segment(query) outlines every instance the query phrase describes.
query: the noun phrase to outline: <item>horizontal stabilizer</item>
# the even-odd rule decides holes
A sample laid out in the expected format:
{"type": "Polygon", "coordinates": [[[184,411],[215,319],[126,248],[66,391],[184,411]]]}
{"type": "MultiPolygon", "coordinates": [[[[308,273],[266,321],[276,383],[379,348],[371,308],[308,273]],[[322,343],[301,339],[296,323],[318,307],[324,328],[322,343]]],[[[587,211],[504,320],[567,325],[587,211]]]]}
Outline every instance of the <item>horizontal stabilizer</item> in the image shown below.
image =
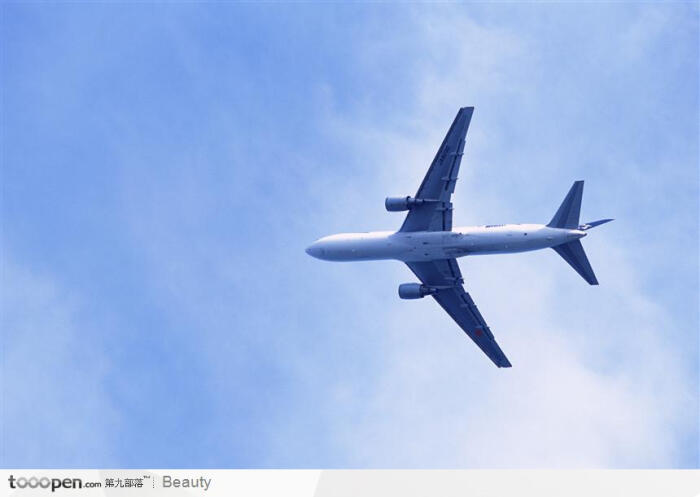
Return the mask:
{"type": "Polygon", "coordinates": [[[584,231],[606,223],[615,220],[613,219],[601,219],[603,220],[592,221],[594,222],[589,222],[579,226],[578,229],[584,231]]]}
{"type": "Polygon", "coordinates": [[[580,241],[578,239],[570,242],[552,247],[555,251],[585,279],[590,285],[598,285],[598,281],[588,260],[580,241]]]}
{"type": "Polygon", "coordinates": [[[575,229],[579,226],[579,219],[582,197],[584,181],[575,181],[574,183],[554,216],[547,226],[552,228],[575,229]]]}

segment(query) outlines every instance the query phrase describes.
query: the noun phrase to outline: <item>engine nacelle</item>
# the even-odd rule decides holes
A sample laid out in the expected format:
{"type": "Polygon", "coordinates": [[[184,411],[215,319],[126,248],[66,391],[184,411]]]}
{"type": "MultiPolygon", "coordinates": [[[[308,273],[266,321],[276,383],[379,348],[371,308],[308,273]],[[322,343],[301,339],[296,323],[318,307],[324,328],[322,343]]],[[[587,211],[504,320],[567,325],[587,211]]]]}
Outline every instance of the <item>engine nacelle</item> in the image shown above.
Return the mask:
{"type": "Polygon", "coordinates": [[[385,200],[385,207],[387,211],[394,212],[405,211],[410,209],[417,205],[421,205],[425,201],[422,199],[416,199],[410,196],[404,197],[387,197],[385,200]]]}
{"type": "Polygon", "coordinates": [[[419,299],[431,294],[435,292],[435,289],[429,287],[418,283],[404,283],[399,286],[398,292],[401,299],[419,299]]]}

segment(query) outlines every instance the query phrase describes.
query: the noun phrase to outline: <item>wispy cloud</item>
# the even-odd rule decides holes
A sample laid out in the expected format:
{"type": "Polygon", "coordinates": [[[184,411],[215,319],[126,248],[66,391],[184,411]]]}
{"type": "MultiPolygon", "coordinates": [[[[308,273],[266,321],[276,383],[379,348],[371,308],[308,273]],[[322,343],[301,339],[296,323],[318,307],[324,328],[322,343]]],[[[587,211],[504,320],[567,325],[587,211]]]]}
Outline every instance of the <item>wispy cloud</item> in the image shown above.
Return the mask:
{"type": "MultiPolygon", "coordinates": [[[[3,174],[13,186],[4,190],[3,339],[8,345],[3,362],[5,461],[9,465],[80,465],[89,460],[101,466],[450,467],[664,467],[697,465],[697,44],[697,23],[689,23],[685,6],[567,6],[543,5],[374,6],[328,5],[300,12],[283,7],[217,5],[203,11],[176,5],[161,13],[135,6],[131,16],[109,9],[73,10],[71,18],[91,44],[79,43],[57,23],[46,34],[46,51],[13,48],[3,86],[14,103],[2,119],[9,130],[3,174]],[[382,211],[384,195],[413,193],[456,111],[460,105],[476,105],[455,200],[455,224],[548,221],[573,179],[586,179],[583,218],[617,217],[583,241],[602,286],[589,288],[554,252],[461,259],[466,284],[515,368],[498,371],[432,301],[406,302],[396,298],[396,285],[414,278],[401,263],[329,264],[308,258],[302,249],[315,238],[333,232],[393,228],[401,217],[382,211]],[[60,60],[70,53],[70,71],[41,64],[44,57],[60,60]],[[37,414],[28,392],[54,400],[37,414]],[[41,430],[45,441],[22,446],[24,438],[41,430]],[[48,446],[76,456],[45,456],[48,446]],[[157,33],[144,28],[157,13],[157,33]],[[49,67],[51,77],[37,78],[39,67],[49,67]],[[109,31],[94,20],[109,16],[109,31]],[[34,346],[44,360],[31,360],[34,346]]],[[[24,43],[27,35],[17,28],[2,36],[24,43]]]]}
{"type": "Polygon", "coordinates": [[[60,283],[3,257],[2,262],[2,310],[3,348],[2,378],[2,465],[15,467],[30,466],[89,466],[98,460],[106,465],[118,464],[111,447],[121,429],[121,417],[108,390],[106,379],[112,368],[109,351],[94,323],[84,319],[82,305],[83,297],[66,289],[60,283]]]}
{"type": "MultiPolygon", "coordinates": [[[[514,371],[498,372],[474,350],[464,350],[471,345],[433,302],[405,303],[387,300],[380,319],[387,327],[377,376],[372,392],[328,402],[329,416],[336,421],[333,433],[354,466],[594,467],[656,467],[696,464],[695,438],[697,417],[697,322],[694,313],[676,314],[644,287],[654,267],[636,265],[642,234],[624,219],[612,228],[595,232],[586,243],[603,282],[601,289],[585,286],[554,253],[494,258],[461,259],[469,287],[515,365],[514,371]],[[625,237],[614,236],[613,229],[623,230],[625,237]]],[[[413,192],[455,108],[455,104],[478,104],[455,202],[457,221],[497,222],[515,215],[519,220],[544,221],[552,214],[570,181],[581,175],[581,160],[568,165],[561,162],[579,146],[580,138],[527,119],[536,117],[537,102],[550,106],[539,85],[557,69],[531,53],[545,47],[551,41],[528,34],[488,28],[453,12],[416,16],[410,32],[421,53],[436,54],[413,63],[409,76],[416,99],[408,98],[400,112],[375,125],[361,113],[360,119],[334,114],[335,131],[355,143],[358,154],[383,166],[374,174],[382,188],[393,187],[396,193],[413,192]],[[515,211],[523,203],[539,207],[538,218],[526,218],[515,211]],[[421,143],[415,127],[395,127],[394,119],[425,124],[421,143]],[[552,136],[544,143],[536,136],[542,128],[552,136]],[[509,144],[496,138],[509,132],[509,144]],[[545,201],[550,210],[540,211],[545,201]]],[[[633,35],[651,51],[671,27],[675,12],[643,12],[602,47],[586,47],[570,55],[578,58],[595,57],[606,66],[614,61],[625,67],[629,49],[624,43],[617,53],[605,54],[599,51],[633,35]]],[[[555,118],[568,128],[571,117],[589,112],[574,73],[559,79],[559,84],[571,88],[572,102],[555,118]]],[[[584,213],[602,217],[604,211],[635,204],[634,184],[626,197],[607,197],[600,206],[584,197],[584,213]]],[[[663,231],[692,227],[693,184],[681,201],[691,208],[663,231]]],[[[693,165],[698,152],[693,146],[673,174],[698,179],[693,165]]],[[[612,192],[608,179],[593,168],[584,173],[592,190],[612,192]]],[[[658,164],[644,170],[644,182],[663,190],[665,168],[658,164]]],[[[617,157],[614,184],[622,184],[637,166],[617,157]]],[[[642,252],[660,258],[665,248],[650,247],[642,252]]],[[[586,91],[606,100],[606,87],[586,91]]],[[[691,268],[695,251],[692,244],[684,260],[691,268]]],[[[396,270],[396,282],[411,278],[406,271],[396,270]]],[[[369,279],[374,269],[352,268],[369,279]]],[[[384,45],[381,52],[388,58],[398,56],[384,45]]],[[[575,133],[602,132],[584,127],[575,133]]]]}

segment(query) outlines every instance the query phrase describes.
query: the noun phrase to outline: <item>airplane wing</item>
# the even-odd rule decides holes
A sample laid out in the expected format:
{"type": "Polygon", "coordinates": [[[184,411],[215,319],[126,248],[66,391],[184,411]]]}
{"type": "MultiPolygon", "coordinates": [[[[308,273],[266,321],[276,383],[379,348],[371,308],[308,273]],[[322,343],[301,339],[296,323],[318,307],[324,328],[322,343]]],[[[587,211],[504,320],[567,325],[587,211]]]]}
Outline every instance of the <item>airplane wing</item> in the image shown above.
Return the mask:
{"type": "Polygon", "coordinates": [[[414,207],[410,210],[400,230],[404,232],[423,231],[452,231],[452,205],[450,200],[455,188],[464,147],[466,134],[470,123],[474,107],[464,107],[459,110],[414,198],[430,201],[414,207]]]}
{"type": "Polygon", "coordinates": [[[500,348],[489,328],[471,297],[462,287],[463,279],[456,259],[444,259],[440,260],[421,262],[406,262],[408,266],[425,285],[439,288],[432,296],[488,357],[499,367],[511,367],[511,364],[500,348]]]}

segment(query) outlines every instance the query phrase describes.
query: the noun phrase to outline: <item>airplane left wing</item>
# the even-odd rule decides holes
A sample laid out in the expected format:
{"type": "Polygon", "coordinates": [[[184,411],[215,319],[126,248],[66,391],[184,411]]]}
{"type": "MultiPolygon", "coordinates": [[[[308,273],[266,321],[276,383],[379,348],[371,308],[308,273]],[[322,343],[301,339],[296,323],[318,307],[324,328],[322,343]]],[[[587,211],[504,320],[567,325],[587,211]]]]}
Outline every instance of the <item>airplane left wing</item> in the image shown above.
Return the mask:
{"type": "Polygon", "coordinates": [[[463,279],[456,259],[444,259],[435,261],[417,262],[406,262],[408,266],[425,285],[439,288],[431,295],[475,343],[498,367],[511,367],[511,364],[499,346],[485,321],[471,297],[462,287],[463,279]]]}
{"type": "Polygon", "coordinates": [[[464,107],[459,110],[428,171],[416,194],[415,199],[425,201],[411,209],[405,219],[400,231],[404,232],[425,231],[452,231],[452,209],[451,196],[454,191],[458,177],[458,173],[463,153],[467,131],[472,117],[474,107],[464,107]]]}

